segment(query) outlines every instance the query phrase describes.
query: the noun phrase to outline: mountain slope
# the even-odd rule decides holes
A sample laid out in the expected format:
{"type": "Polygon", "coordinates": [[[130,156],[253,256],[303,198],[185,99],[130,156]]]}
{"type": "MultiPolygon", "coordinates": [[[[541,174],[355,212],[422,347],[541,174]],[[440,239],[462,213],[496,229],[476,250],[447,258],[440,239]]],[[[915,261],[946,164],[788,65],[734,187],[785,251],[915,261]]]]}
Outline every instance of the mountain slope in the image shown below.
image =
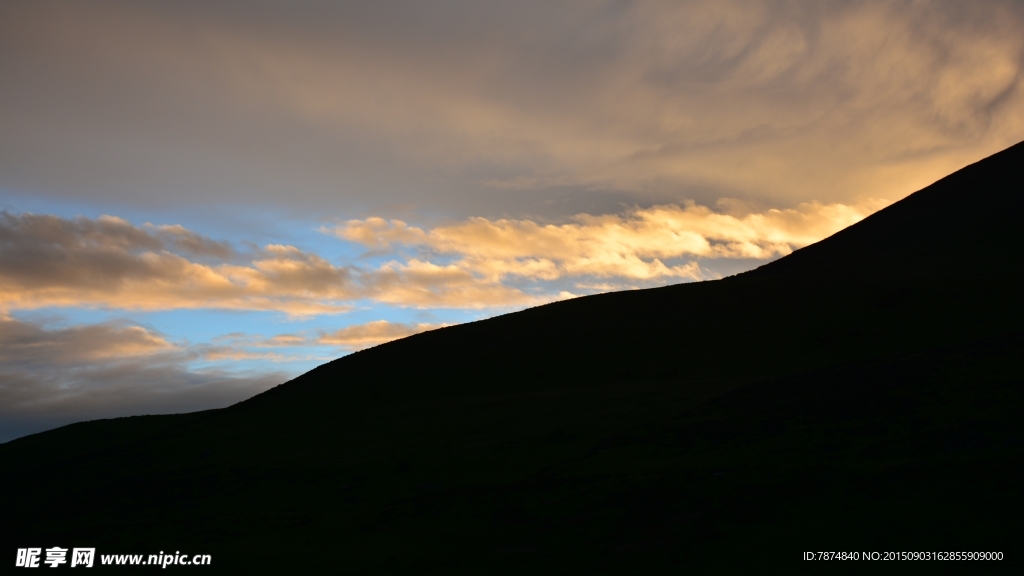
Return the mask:
{"type": "Polygon", "coordinates": [[[344,357],[234,407],[186,415],[129,418],[78,424],[0,445],[4,493],[23,495],[9,506],[0,541],[12,547],[94,544],[103,551],[149,553],[168,549],[212,553],[220,569],[347,570],[353,573],[640,573],[658,567],[718,568],[726,559],[761,569],[798,570],[803,550],[1016,549],[1003,525],[1019,516],[1022,444],[1019,410],[1024,379],[1020,243],[1012,226],[1024,216],[1019,175],[1024,149],[1021,144],[960,171],[814,246],[746,274],[718,281],[587,297],[414,336],[344,357]]]}

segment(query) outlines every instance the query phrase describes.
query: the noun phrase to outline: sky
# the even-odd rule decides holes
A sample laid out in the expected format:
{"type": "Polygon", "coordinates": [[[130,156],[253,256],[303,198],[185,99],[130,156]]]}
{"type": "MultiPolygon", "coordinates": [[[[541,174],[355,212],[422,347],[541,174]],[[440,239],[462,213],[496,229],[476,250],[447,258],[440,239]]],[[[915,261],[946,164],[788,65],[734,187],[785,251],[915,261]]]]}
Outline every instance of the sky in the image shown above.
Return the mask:
{"type": "Polygon", "coordinates": [[[245,399],[332,359],[403,336],[588,294],[712,280],[757,267],[834,233],[945,175],[1024,139],[1024,1],[508,1],[356,2],[309,0],[75,2],[37,1],[0,3],[0,442],[80,420],[220,408],[245,399]]]}

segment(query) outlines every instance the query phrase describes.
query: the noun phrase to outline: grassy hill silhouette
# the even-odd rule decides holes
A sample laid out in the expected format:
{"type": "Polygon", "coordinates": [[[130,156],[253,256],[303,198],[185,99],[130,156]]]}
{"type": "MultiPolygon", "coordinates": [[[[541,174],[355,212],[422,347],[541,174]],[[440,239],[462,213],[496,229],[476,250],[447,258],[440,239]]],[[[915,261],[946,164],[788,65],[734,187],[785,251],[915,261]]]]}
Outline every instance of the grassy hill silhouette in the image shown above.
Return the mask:
{"type": "MultiPolygon", "coordinates": [[[[0,485],[7,496],[0,536],[7,547],[96,546],[99,553],[212,553],[214,571],[331,572],[358,574],[644,573],[656,569],[712,571],[731,564],[760,572],[806,570],[803,551],[1003,551],[1004,563],[975,563],[971,569],[1005,568],[1014,558],[1021,507],[1024,310],[1022,143],[957,172],[831,237],[751,272],[721,280],[585,297],[421,334],[352,354],[230,408],[181,415],[132,417],[75,424],[0,445],[0,485]]],[[[860,563],[837,566],[851,570],[942,570],[933,563],[860,563]]]]}

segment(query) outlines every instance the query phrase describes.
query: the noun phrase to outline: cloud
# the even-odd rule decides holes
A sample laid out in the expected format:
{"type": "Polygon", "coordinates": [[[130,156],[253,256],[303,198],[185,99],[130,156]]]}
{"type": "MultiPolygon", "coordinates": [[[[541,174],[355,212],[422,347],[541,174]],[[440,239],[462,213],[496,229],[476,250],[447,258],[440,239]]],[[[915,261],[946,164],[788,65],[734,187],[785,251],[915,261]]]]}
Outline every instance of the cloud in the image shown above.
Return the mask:
{"type": "Polygon", "coordinates": [[[76,421],[141,414],[167,414],[223,407],[245,399],[287,379],[283,371],[248,375],[213,369],[203,370],[188,369],[189,362],[202,358],[201,352],[169,342],[162,334],[122,322],[49,329],[0,315],[0,442],[76,421]]]}
{"type": "Polygon", "coordinates": [[[6,316],[0,316],[0,364],[7,366],[39,367],[66,366],[73,367],[101,360],[115,359],[132,359],[177,350],[176,346],[166,340],[163,336],[138,326],[113,323],[71,327],[58,330],[45,330],[35,325],[18,321],[6,316]]]}
{"type": "Polygon", "coordinates": [[[393,262],[371,269],[334,265],[321,256],[283,245],[266,245],[247,265],[221,261],[217,258],[234,254],[230,247],[176,226],[134,226],[122,219],[106,216],[93,220],[83,218],[67,219],[48,215],[14,214],[0,211],[0,308],[21,309],[49,306],[102,307],[142,310],[213,308],[244,310],[276,310],[295,316],[344,312],[354,300],[369,299],[401,306],[474,308],[526,305],[543,302],[545,298],[481,279],[461,269],[416,261],[405,263],[393,262]],[[190,259],[171,250],[203,256],[205,261],[190,259]]]}
{"type": "MultiPolygon", "coordinates": [[[[348,221],[323,231],[377,249],[405,246],[424,247],[440,254],[456,254],[462,259],[448,266],[452,275],[474,273],[496,281],[512,276],[541,280],[586,276],[643,280],[661,278],[704,279],[696,261],[667,266],[666,261],[687,257],[768,259],[790,253],[794,249],[816,242],[858,221],[884,205],[882,201],[872,201],[859,205],[804,203],[792,209],[745,212],[742,203],[722,201],[723,214],[693,203],[637,208],[620,215],[575,215],[569,223],[547,225],[528,220],[477,218],[424,230],[401,221],[376,218],[348,221]]],[[[424,265],[415,259],[409,265],[424,265]]]]}
{"type": "Polygon", "coordinates": [[[311,359],[310,357],[304,357],[291,355],[287,355],[275,352],[256,352],[224,346],[203,346],[198,348],[203,360],[216,361],[230,360],[234,361],[249,360],[263,360],[275,362],[289,362],[298,360],[311,359]]]}
{"type": "Polygon", "coordinates": [[[0,187],[135,202],[191,206],[244,201],[318,213],[341,204],[364,215],[395,204],[414,203],[455,217],[536,214],[555,219],[584,210],[603,212],[620,201],[647,206],[691,199],[710,205],[720,196],[740,197],[783,208],[809,201],[851,204],[866,196],[895,200],[952,171],[1024,138],[1024,7],[1014,0],[967,4],[957,0],[820,2],[714,0],[622,2],[489,2],[469,10],[454,0],[427,5],[381,0],[368,6],[357,3],[292,2],[285,11],[266,3],[244,4],[30,2],[4,4],[0,17],[6,90],[0,92],[0,187]]]}
{"type": "MultiPolygon", "coordinates": [[[[173,247],[195,256],[206,256],[223,260],[229,259],[236,255],[232,247],[226,242],[213,240],[186,229],[180,225],[155,225],[147,223],[145,227],[156,231],[157,235],[165,242],[173,247]]],[[[126,221],[118,219],[119,223],[130,226],[126,221]]],[[[109,215],[106,219],[113,219],[109,215]]]]}
{"type": "Polygon", "coordinates": [[[693,203],[628,209],[623,214],[573,215],[567,222],[546,224],[524,219],[490,219],[479,217],[426,229],[392,219],[350,220],[322,231],[368,247],[391,259],[377,265],[333,264],[322,256],[287,245],[271,244],[244,256],[228,245],[178,226],[135,225],[109,215],[94,219],[0,212],[0,309],[15,310],[52,306],[155,310],[215,308],[238,310],[274,310],[296,317],[341,313],[364,301],[403,307],[481,309],[534,305],[575,296],[556,282],[574,278],[578,285],[598,285],[592,279],[612,279],[619,284],[714,278],[697,262],[718,259],[771,259],[818,240],[863,218],[883,203],[877,200],[856,205],[804,203],[792,209],[755,211],[737,201],[720,201],[716,211],[693,203]],[[400,254],[411,247],[416,255],[400,254]]]}
{"type": "Polygon", "coordinates": [[[349,326],[331,333],[321,335],[318,339],[317,343],[339,346],[348,350],[359,350],[427,331],[447,326],[447,324],[434,324],[424,323],[414,324],[392,323],[385,320],[379,320],[357,325],[349,326]]]}
{"type": "Polygon", "coordinates": [[[332,331],[320,331],[315,334],[279,334],[269,337],[256,334],[235,333],[213,339],[219,344],[201,347],[204,358],[250,358],[271,359],[290,358],[277,353],[260,352],[259,349],[274,348],[282,349],[330,346],[346,351],[359,350],[427,331],[452,325],[448,323],[413,323],[390,322],[386,320],[376,320],[360,324],[354,324],[332,331]]]}
{"type": "Polygon", "coordinates": [[[423,308],[494,308],[516,306],[537,305],[573,296],[565,292],[555,293],[530,294],[515,287],[503,285],[495,278],[486,278],[472,270],[457,264],[437,264],[414,258],[404,263],[393,261],[383,265],[375,272],[375,300],[382,303],[423,308]]]}
{"type": "Polygon", "coordinates": [[[212,344],[175,343],[153,330],[123,322],[48,328],[0,314],[0,442],[77,421],[142,414],[168,414],[223,407],[241,401],[291,378],[292,374],[284,370],[239,373],[237,362],[254,360],[281,363],[312,360],[329,361],[337,355],[315,356],[308,351],[326,346],[351,352],[448,325],[427,323],[409,324],[379,320],[310,335],[280,334],[269,337],[237,333],[216,338],[212,344]],[[237,366],[234,372],[215,367],[225,364],[237,366]],[[298,350],[287,354],[281,350],[298,350]]]}

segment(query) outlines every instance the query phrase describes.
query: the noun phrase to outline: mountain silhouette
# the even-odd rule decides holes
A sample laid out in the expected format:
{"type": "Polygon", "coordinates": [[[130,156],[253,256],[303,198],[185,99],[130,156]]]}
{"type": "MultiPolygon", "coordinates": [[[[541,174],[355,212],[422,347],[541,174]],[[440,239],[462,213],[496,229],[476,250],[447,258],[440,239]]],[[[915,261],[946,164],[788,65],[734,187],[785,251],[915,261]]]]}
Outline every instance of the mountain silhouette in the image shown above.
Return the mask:
{"type": "MultiPolygon", "coordinates": [[[[1013,528],[1020,519],[1024,353],[1021,240],[1018,228],[1024,214],[1024,142],[957,172],[818,243],[755,270],[720,280],[584,297],[416,335],[346,356],[230,408],[178,415],[134,417],[79,423],[0,445],[3,493],[9,495],[0,536],[9,547],[97,546],[97,553],[148,554],[175,551],[213,555],[212,571],[468,574],[585,573],[631,574],[668,569],[785,571],[816,568],[803,552],[1003,552],[1006,560],[971,565],[1006,567],[1019,546],[1013,528]]],[[[859,560],[845,565],[852,570],[906,570],[908,563],[859,560]]]]}

